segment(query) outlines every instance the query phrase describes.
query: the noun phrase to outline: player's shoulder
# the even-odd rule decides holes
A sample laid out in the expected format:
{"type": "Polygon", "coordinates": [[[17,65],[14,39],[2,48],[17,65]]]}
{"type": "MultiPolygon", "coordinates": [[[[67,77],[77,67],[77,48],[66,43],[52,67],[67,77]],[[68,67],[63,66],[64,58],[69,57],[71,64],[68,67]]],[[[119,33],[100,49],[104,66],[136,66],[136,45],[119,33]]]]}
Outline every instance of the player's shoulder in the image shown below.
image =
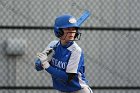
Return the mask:
{"type": "Polygon", "coordinates": [[[73,43],[68,49],[73,52],[82,52],[82,50],[80,46],[75,42],[73,42],[73,43]]]}
{"type": "Polygon", "coordinates": [[[48,49],[53,48],[56,46],[59,41],[58,40],[54,40],[50,42],[47,46],[44,51],[48,49]]]}
{"type": "Polygon", "coordinates": [[[52,48],[56,46],[56,44],[60,41],[58,40],[54,40],[52,41],[48,44],[47,48],[52,48]]]}
{"type": "Polygon", "coordinates": [[[48,46],[42,51],[44,52],[49,49],[52,48],[54,48],[57,44],[59,41],[58,40],[54,40],[52,41],[48,44],[48,46]]]}

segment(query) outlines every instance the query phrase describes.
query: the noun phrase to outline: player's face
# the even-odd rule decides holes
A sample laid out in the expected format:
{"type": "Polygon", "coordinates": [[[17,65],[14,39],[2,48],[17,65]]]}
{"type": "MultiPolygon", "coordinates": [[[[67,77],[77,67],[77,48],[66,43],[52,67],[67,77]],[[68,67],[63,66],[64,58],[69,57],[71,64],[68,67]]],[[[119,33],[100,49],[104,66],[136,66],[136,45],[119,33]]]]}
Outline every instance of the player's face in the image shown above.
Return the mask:
{"type": "Polygon", "coordinates": [[[76,28],[72,27],[73,28],[67,28],[63,29],[64,33],[64,34],[61,39],[64,39],[66,41],[70,41],[76,39],[74,38],[76,33],[76,28]]]}

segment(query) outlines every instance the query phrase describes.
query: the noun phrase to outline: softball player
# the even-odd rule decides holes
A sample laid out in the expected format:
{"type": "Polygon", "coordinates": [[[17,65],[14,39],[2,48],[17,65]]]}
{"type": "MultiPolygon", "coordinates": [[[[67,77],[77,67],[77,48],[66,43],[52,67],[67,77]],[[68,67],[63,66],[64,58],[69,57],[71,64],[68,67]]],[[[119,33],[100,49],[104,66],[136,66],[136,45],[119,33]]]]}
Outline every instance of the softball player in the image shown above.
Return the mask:
{"type": "Polygon", "coordinates": [[[60,93],[93,93],[89,86],[87,85],[87,81],[85,77],[85,76],[84,55],[82,50],[77,44],[75,41],[75,40],[79,40],[80,38],[81,33],[78,31],[79,27],[77,24],[77,21],[73,16],[69,15],[64,15],[57,17],[55,21],[54,30],[55,35],[59,38],[59,41],[52,41],[43,52],[38,54],[38,58],[35,63],[36,65],[36,70],[39,71],[44,69],[45,70],[49,73],[51,74],[53,82],[53,86],[55,89],[60,91],[60,93]],[[52,57],[49,57],[50,56],[52,57]]]}

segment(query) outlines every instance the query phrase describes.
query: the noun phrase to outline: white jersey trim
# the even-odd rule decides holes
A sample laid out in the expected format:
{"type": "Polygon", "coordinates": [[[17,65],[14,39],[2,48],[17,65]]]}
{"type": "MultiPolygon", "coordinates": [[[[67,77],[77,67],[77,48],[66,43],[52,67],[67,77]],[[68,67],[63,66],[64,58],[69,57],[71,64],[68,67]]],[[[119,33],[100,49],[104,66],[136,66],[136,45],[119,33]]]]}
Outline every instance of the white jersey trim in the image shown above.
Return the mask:
{"type": "Polygon", "coordinates": [[[79,71],[78,74],[79,83],[81,87],[81,88],[88,87],[88,86],[84,80],[82,80],[82,75],[79,71]]]}
{"type": "Polygon", "coordinates": [[[73,45],[71,45],[68,49],[70,52],[71,50],[71,55],[67,66],[66,71],[68,73],[77,73],[78,66],[80,61],[81,53],[82,51],[80,47],[74,42],[73,45]]]}
{"type": "Polygon", "coordinates": [[[44,50],[43,52],[44,52],[50,48],[53,48],[59,41],[58,40],[54,40],[53,42],[52,40],[44,50]]]}

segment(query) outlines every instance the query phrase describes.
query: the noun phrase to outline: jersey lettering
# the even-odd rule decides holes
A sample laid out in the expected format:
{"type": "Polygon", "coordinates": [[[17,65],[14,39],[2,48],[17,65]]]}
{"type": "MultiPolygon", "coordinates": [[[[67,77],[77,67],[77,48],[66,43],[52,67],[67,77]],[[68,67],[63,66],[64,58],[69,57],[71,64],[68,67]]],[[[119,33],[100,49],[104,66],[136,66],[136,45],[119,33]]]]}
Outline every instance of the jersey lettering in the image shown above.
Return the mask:
{"type": "Polygon", "coordinates": [[[61,69],[66,69],[67,62],[64,62],[54,58],[52,58],[52,65],[53,65],[61,69]]]}

